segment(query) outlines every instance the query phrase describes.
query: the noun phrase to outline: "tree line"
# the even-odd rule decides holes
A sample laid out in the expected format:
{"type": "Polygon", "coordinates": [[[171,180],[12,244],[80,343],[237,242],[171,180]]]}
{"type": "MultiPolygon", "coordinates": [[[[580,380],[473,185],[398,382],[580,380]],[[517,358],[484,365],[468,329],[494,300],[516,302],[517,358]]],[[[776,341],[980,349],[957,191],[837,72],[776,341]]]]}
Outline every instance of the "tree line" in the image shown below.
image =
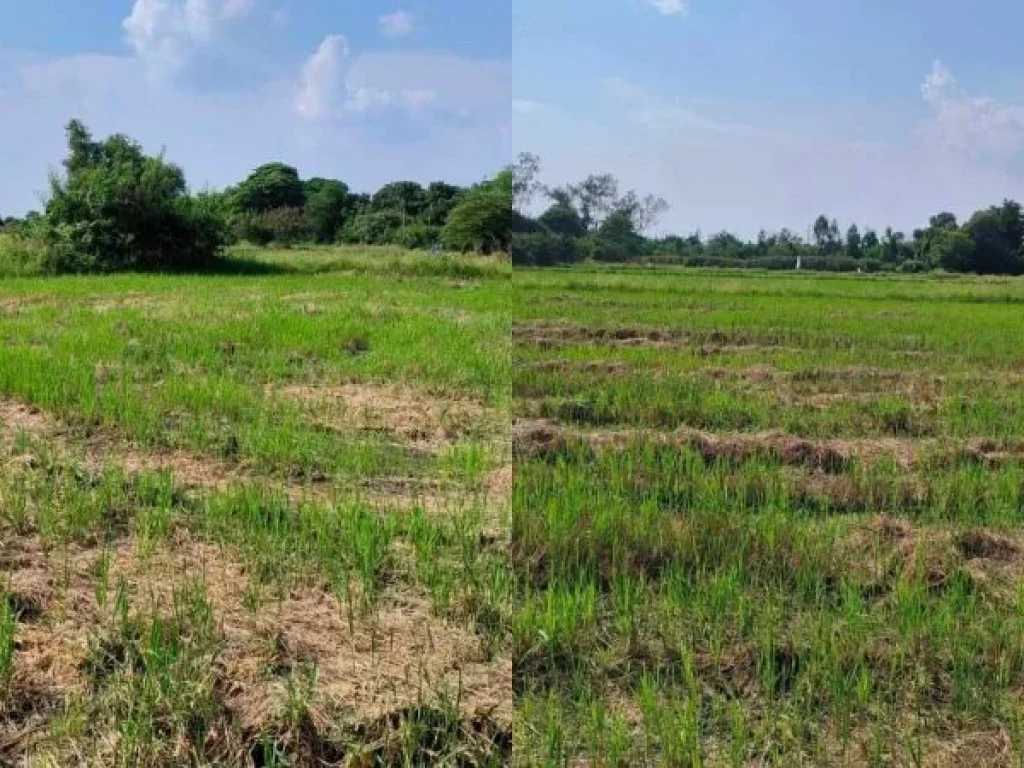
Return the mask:
{"type": "Polygon", "coordinates": [[[524,152],[513,166],[514,217],[511,250],[513,264],[541,266],[564,265],[586,260],[770,269],[811,269],[831,271],[887,271],[920,272],[939,270],[985,274],[1024,275],[1024,215],[1020,204],[1011,200],[976,212],[961,224],[953,213],[941,212],[931,217],[927,225],[907,235],[890,227],[881,232],[852,225],[843,231],[836,220],[821,214],[813,223],[806,239],[784,228],[775,234],[763,231],[751,242],[724,231],[706,238],[700,234],[649,237],[645,235],[669,208],[663,199],[652,196],[641,197],[631,191],[620,195],[618,181],[609,174],[591,175],[575,184],[552,188],[540,182],[540,159],[524,152]]]}
{"type": "Polygon", "coordinates": [[[127,269],[203,269],[218,260],[227,245],[245,241],[259,246],[344,243],[485,253],[508,250],[511,226],[513,172],[510,167],[477,184],[465,188],[439,181],[425,186],[413,181],[392,182],[372,194],[353,192],[344,181],[322,178],[302,179],[295,168],[280,162],[265,163],[236,185],[220,191],[190,192],[182,169],[161,156],[147,156],[138,143],[120,133],[97,141],[80,121],[72,120],[66,127],[68,149],[62,172],[52,174],[43,210],[18,219],[0,217],[0,230],[34,244],[44,270],[55,272],[113,271],[127,269]]]}

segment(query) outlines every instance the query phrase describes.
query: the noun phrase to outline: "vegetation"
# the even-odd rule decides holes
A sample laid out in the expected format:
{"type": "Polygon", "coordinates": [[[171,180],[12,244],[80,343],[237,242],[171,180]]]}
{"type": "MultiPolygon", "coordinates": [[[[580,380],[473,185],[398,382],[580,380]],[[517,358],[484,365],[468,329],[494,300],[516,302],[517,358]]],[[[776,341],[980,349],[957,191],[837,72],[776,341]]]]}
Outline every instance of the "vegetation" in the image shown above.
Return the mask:
{"type": "Polygon", "coordinates": [[[932,217],[927,227],[915,230],[911,238],[888,227],[881,236],[871,228],[862,233],[855,223],[843,235],[837,221],[822,215],[813,223],[808,242],[786,229],[774,234],[761,231],[755,242],[746,242],[725,231],[704,239],[699,233],[688,236],[643,237],[667,209],[667,203],[654,197],[639,198],[633,191],[620,196],[618,181],[610,175],[591,175],[580,183],[551,189],[539,182],[540,162],[536,156],[523,153],[514,167],[516,213],[511,247],[514,263],[523,266],[550,266],[587,260],[780,270],[802,269],[844,272],[895,271],[913,273],[937,270],[983,274],[1024,275],[1024,217],[1020,204],[1010,201],[978,212],[960,226],[952,213],[944,212],[932,217]],[[548,201],[549,206],[533,218],[527,213],[538,198],[548,201]]]}
{"type": "Polygon", "coordinates": [[[513,626],[517,760],[524,765],[1016,765],[1024,755],[1020,702],[1024,671],[1020,632],[1024,539],[1018,529],[1024,484],[1024,405],[1019,392],[1017,327],[1024,289],[1016,280],[985,278],[863,277],[698,271],[666,267],[656,271],[581,266],[565,271],[515,269],[513,564],[518,578],[513,626]]]}
{"type": "Polygon", "coordinates": [[[393,245],[408,249],[437,249],[484,254],[508,250],[511,204],[511,170],[466,189],[438,181],[426,187],[411,181],[392,182],[371,195],[353,193],[343,181],[322,178],[302,179],[296,169],[278,161],[258,167],[238,185],[219,192],[189,193],[183,171],[160,157],[147,157],[137,143],[120,134],[96,142],[83,124],[74,119],[67,125],[68,151],[63,174],[52,176],[44,213],[31,213],[24,219],[0,219],[0,274],[115,272],[127,270],[204,271],[219,268],[224,246],[240,242],[288,247],[301,244],[393,245]]]}
{"type": "Polygon", "coordinates": [[[0,283],[0,667],[0,764],[129,765],[507,764],[511,760],[510,633],[512,598],[508,557],[509,266],[502,258],[434,257],[393,249],[311,248],[305,251],[228,248],[218,276],[140,274],[7,279],[0,283]]]}

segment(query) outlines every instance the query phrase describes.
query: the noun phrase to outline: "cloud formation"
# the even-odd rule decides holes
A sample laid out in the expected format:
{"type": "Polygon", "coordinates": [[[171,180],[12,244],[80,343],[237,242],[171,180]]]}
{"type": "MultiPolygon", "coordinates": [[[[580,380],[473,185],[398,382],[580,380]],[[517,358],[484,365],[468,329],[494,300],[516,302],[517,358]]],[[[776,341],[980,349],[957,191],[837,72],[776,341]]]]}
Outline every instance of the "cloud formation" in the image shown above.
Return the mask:
{"type": "Polygon", "coordinates": [[[182,69],[191,53],[199,47],[212,42],[223,27],[248,15],[253,7],[253,0],[136,0],[130,13],[122,22],[128,44],[145,63],[152,77],[165,78],[173,75],[182,69]]]}
{"type": "Polygon", "coordinates": [[[687,13],[688,9],[688,0],[647,0],[647,3],[663,15],[683,15],[687,13]]]}
{"type": "Polygon", "coordinates": [[[379,26],[382,33],[387,36],[396,38],[409,36],[415,30],[415,16],[402,10],[397,10],[392,13],[381,15],[378,20],[379,26]]]}
{"type": "Polygon", "coordinates": [[[976,156],[1009,159],[1021,152],[1024,147],[1024,106],[1003,103],[990,98],[971,95],[961,88],[952,74],[940,61],[936,61],[921,87],[922,96],[933,111],[935,121],[926,129],[929,136],[942,146],[976,156]]]}
{"type": "Polygon", "coordinates": [[[342,35],[328,35],[304,64],[295,103],[295,109],[303,117],[310,120],[319,120],[328,115],[343,84],[343,66],[349,50],[347,40],[342,35]]]}

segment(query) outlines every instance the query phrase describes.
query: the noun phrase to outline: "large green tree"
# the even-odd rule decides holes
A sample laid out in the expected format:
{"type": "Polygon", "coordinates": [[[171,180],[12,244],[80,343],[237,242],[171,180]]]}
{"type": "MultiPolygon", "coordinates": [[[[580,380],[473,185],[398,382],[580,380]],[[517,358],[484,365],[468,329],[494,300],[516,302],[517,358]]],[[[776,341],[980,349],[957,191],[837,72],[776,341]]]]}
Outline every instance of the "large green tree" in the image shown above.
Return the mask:
{"type": "Polygon", "coordinates": [[[505,169],[493,179],[475,186],[466,193],[458,205],[451,211],[442,233],[445,245],[452,250],[487,253],[509,249],[513,216],[512,202],[513,190],[513,175],[511,169],[505,169]]]}
{"type": "Polygon", "coordinates": [[[347,185],[340,181],[320,178],[314,178],[305,182],[306,209],[313,235],[318,243],[330,243],[336,240],[346,221],[353,214],[353,202],[347,185]]]}
{"type": "Polygon", "coordinates": [[[235,208],[241,213],[261,213],[280,208],[302,208],[306,202],[306,191],[297,171],[294,167],[278,162],[273,162],[261,166],[251,173],[234,191],[235,208]]]}
{"type": "Polygon", "coordinates": [[[189,195],[182,169],[158,157],[146,156],[138,144],[124,135],[114,135],[102,141],[95,141],[83,123],[73,119],[67,126],[68,155],[64,163],[64,175],[53,174],[45,214],[45,235],[48,247],[47,264],[56,271],[108,271],[124,269],[201,268],[216,258],[224,242],[226,226],[213,199],[207,196],[195,198],[189,195]]]}

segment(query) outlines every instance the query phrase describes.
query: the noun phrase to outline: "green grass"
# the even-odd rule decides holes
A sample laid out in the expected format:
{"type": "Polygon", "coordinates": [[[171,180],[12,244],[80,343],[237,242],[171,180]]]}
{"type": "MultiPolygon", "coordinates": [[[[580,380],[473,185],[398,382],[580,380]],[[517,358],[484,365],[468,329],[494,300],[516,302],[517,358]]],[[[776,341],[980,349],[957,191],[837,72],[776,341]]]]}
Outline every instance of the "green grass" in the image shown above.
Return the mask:
{"type": "Polygon", "coordinates": [[[0,762],[138,765],[307,765],[316,763],[506,765],[512,752],[508,718],[473,709],[509,700],[477,691],[510,657],[514,584],[505,547],[508,509],[488,492],[488,475],[509,461],[505,429],[511,404],[510,268],[499,260],[421,255],[373,249],[301,249],[273,252],[236,249],[218,274],[17,278],[0,284],[0,413],[35,417],[0,427],[0,561],[0,762]],[[288,396],[290,386],[314,392],[355,385],[373,394],[398,385],[427,406],[435,400],[446,441],[426,447],[405,437],[402,410],[371,428],[332,418],[339,410],[288,396]],[[474,403],[473,419],[448,413],[448,401],[474,403]],[[463,668],[477,683],[463,691],[463,668]]]}
{"type": "Polygon", "coordinates": [[[513,622],[517,762],[524,765],[761,765],[1019,764],[1024,754],[1020,696],[1024,688],[1024,552],[1019,527],[1024,504],[1024,413],[1020,393],[1019,310],[1024,284],[1014,280],[713,273],[697,270],[583,269],[515,272],[514,409],[522,419],[545,419],[554,438],[517,437],[512,527],[518,603],[513,622]],[[844,457],[825,464],[800,451],[822,445],[844,457]],[[694,428],[711,434],[701,442],[687,437],[694,428]],[[770,445],[797,445],[789,458],[770,445]],[[763,450],[726,448],[761,443],[763,450]]]}

